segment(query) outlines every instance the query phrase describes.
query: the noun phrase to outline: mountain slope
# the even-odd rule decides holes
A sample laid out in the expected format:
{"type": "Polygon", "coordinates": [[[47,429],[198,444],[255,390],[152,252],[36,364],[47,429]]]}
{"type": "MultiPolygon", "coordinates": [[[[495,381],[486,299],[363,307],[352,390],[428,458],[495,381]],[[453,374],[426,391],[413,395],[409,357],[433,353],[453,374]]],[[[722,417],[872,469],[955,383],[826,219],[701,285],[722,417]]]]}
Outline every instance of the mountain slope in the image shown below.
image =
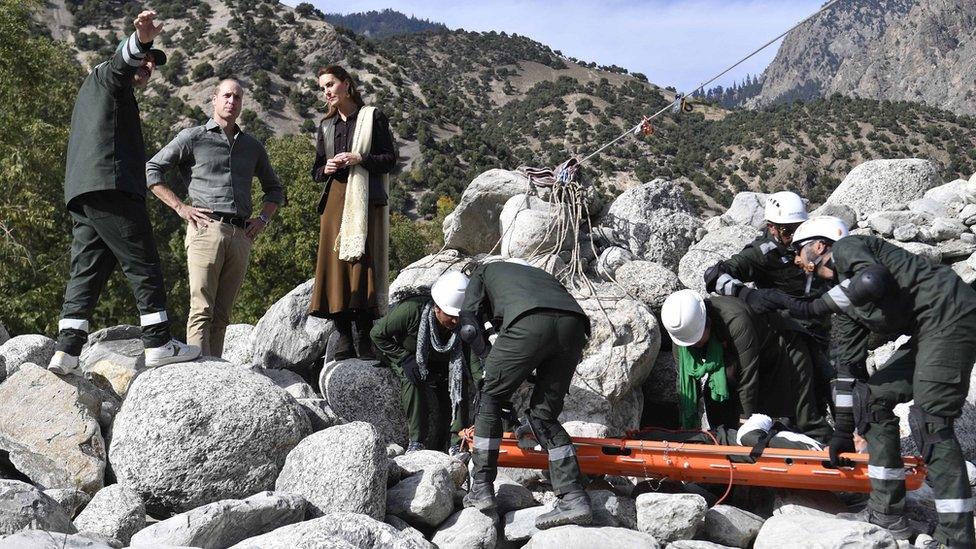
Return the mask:
{"type": "Polygon", "coordinates": [[[832,93],[882,100],[900,100],[920,102],[960,114],[976,115],[976,3],[971,0],[843,0],[825,13],[787,36],[772,63],[765,72],[762,92],[750,105],[763,106],[779,102],[828,96],[832,93]]]}
{"type": "Polygon", "coordinates": [[[387,38],[392,36],[430,31],[448,31],[447,27],[442,24],[420,19],[400,13],[388,8],[381,11],[372,11],[361,13],[340,14],[336,13],[325,14],[325,20],[336,26],[341,26],[367,37],[377,39],[387,38]]]}

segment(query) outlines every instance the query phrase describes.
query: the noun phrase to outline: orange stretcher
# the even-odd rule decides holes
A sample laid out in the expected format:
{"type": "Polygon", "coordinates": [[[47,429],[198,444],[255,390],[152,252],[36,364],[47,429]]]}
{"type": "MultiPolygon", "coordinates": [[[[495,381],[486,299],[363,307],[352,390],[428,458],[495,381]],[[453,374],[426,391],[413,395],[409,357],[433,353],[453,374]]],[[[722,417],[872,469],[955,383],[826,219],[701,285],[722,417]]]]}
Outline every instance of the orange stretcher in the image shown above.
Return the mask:
{"type": "MultiPolygon", "coordinates": [[[[868,474],[868,454],[846,453],[841,456],[851,461],[852,467],[829,468],[829,457],[826,451],[793,450],[767,447],[754,463],[731,461],[730,457],[748,458],[752,449],[748,447],[614,438],[572,438],[581,470],[585,474],[601,474],[651,478],[666,478],[678,481],[834,491],[867,492],[871,490],[868,474]]],[[[548,455],[545,451],[520,448],[513,433],[505,433],[500,444],[498,466],[539,469],[548,469],[548,455]]],[[[921,458],[905,457],[906,487],[910,491],[919,488],[925,478],[925,468],[921,458]]],[[[470,448],[473,438],[473,429],[461,433],[470,448]]]]}

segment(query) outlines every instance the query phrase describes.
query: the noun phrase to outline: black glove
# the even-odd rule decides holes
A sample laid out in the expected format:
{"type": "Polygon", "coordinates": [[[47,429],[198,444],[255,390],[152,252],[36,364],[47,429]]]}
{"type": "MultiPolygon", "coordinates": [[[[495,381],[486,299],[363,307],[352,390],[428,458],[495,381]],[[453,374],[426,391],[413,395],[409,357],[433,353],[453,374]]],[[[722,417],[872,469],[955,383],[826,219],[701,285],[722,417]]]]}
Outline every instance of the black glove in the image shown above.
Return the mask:
{"type": "Polygon", "coordinates": [[[740,291],[739,297],[744,300],[754,312],[761,314],[776,310],[788,309],[793,299],[780,290],[774,289],[755,289],[744,286],[740,291]]]}
{"type": "Polygon", "coordinates": [[[846,458],[841,458],[840,455],[842,453],[855,451],[854,443],[852,434],[838,432],[836,429],[828,445],[830,463],[832,467],[850,466],[854,464],[846,458]]]}
{"type": "Polygon", "coordinates": [[[708,268],[704,273],[703,279],[704,281],[706,292],[711,293],[716,293],[716,282],[723,272],[721,268],[721,261],[708,268]]]}
{"type": "Polygon", "coordinates": [[[414,385],[420,385],[422,382],[420,375],[419,367],[416,361],[415,355],[409,355],[400,362],[400,366],[402,369],[405,377],[414,385]]]}

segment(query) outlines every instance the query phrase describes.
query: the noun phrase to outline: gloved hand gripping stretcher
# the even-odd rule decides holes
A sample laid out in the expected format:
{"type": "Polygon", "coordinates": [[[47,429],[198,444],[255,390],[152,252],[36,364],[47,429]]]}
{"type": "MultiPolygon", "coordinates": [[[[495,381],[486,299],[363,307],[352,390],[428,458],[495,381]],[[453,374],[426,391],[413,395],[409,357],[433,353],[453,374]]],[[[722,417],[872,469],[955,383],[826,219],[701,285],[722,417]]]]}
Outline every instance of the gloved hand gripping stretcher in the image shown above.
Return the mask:
{"type": "MultiPolygon", "coordinates": [[[[707,431],[672,431],[651,428],[629,434],[623,438],[572,438],[582,473],[592,475],[604,474],[648,478],[666,478],[678,481],[834,491],[871,492],[867,454],[845,453],[846,465],[838,468],[830,467],[828,452],[777,447],[769,442],[777,438],[774,431],[766,430],[758,437],[738,437],[730,430],[731,437],[713,434],[707,431]],[[718,442],[729,439],[754,446],[724,445],[718,442]]],[[[522,428],[516,433],[504,433],[499,450],[498,465],[505,467],[548,469],[548,455],[536,443],[530,428],[522,428]]],[[[906,489],[911,490],[919,489],[925,477],[925,466],[920,458],[904,457],[906,489]]],[[[473,429],[460,433],[469,446],[473,440],[473,429]]]]}

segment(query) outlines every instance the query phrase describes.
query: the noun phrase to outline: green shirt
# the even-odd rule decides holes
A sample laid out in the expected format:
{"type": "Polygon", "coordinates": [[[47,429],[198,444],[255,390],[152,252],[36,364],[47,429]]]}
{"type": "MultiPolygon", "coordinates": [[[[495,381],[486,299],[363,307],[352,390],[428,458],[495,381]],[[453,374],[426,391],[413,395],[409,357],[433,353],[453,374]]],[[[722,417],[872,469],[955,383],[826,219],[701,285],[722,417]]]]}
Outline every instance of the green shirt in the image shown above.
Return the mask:
{"type": "Polygon", "coordinates": [[[861,365],[867,356],[867,334],[871,331],[891,336],[902,334],[917,336],[941,330],[976,309],[976,293],[950,267],[932,262],[877,237],[861,235],[855,235],[841,238],[833,245],[832,256],[838,284],[823,297],[835,311],[843,312],[836,323],[840,336],[838,343],[839,360],[842,364],[861,365]],[[871,303],[858,307],[852,305],[846,295],[845,289],[855,275],[865,268],[877,264],[884,265],[891,274],[897,285],[894,295],[880,304],[871,303]]]}
{"type": "Polygon", "coordinates": [[[481,320],[491,320],[499,333],[525,313],[539,309],[557,310],[577,314],[588,319],[578,303],[557,279],[542,269],[508,262],[497,262],[479,266],[471,275],[461,310],[475,313],[481,320]]]}
{"type": "Polygon", "coordinates": [[[114,54],[110,60],[97,65],[85,79],[79,91],[73,110],[67,153],[64,189],[66,205],[78,195],[94,191],[118,190],[144,197],[146,193],[145,176],[146,156],[138,108],[133,90],[132,79],[152,44],[141,44],[133,32],[121,49],[114,54]]]}
{"type": "MultiPolygon", "coordinates": [[[[424,307],[432,300],[427,296],[418,296],[405,299],[394,306],[387,315],[377,321],[370,333],[371,338],[387,364],[399,364],[403,359],[416,353],[420,322],[424,307]]],[[[440,364],[447,365],[451,359],[448,353],[440,353],[432,348],[428,358],[431,364],[440,364]]],[[[462,343],[464,352],[472,372],[480,371],[480,362],[476,355],[471,354],[467,345],[462,343]]]]}
{"type": "Polygon", "coordinates": [[[251,188],[253,178],[257,176],[264,192],[263,201],[282,205],[285,200],[284,189],[273,169],[264,146],[252,136],[243,132],[235,123],[236,134],[232,145],[228,140],[222,128],[212,119],[204,125],[184,129],[168,144],[145,164],[147,186],[163,183],[165,171],[175,167],[179,169],[181,176],[188,180],[188,192],[192,205],[245,218],[251,217],[252,211],[251,188]]]}

